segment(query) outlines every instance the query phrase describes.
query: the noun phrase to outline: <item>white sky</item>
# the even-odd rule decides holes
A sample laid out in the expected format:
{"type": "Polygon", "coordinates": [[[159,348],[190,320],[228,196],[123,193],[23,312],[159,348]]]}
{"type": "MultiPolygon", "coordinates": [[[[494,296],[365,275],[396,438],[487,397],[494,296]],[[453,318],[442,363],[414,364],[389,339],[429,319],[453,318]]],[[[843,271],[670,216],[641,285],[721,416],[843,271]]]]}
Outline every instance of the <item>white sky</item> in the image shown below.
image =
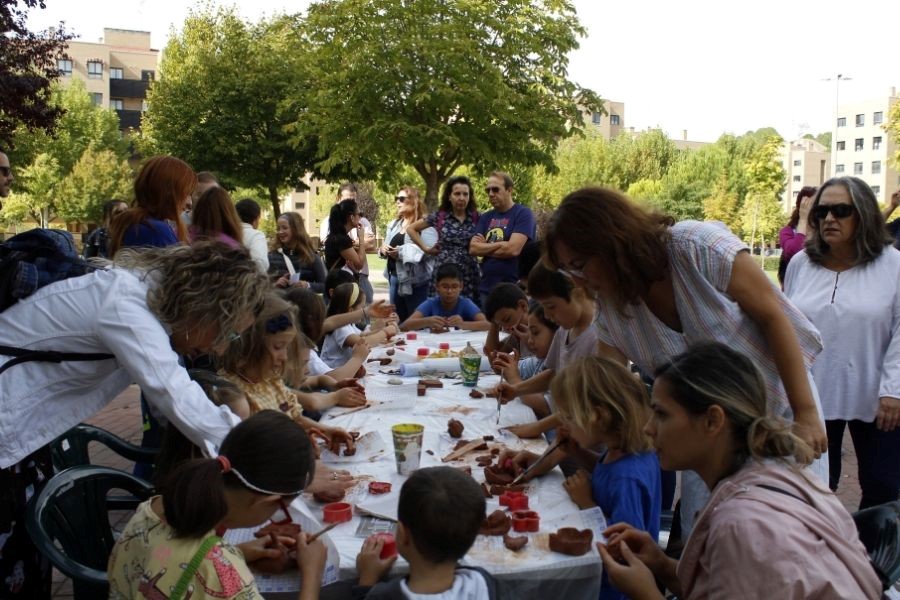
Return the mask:
{"type": "MultiPolygon", "coordinates": [[[[745,3],[732,0],[625,0],[614,4],[600,0],[574,0],[579,16],[589,33],[570,60],[570,76],[580,84],[594,89],[604,98],[625,102],[625,125],[639,130],[657,126],[678,139],[685,128],[691,140],[714,141],[722,132],[740,133],[772,125],[786,138],[832,130],[836,85],[822,80],[840,73],[853,79],[840,83],[840,103],[884,97],[892,85],[900,89],[900,2],[893,0],[757,0],[745,3]]],[[[151,30],[153,47],[163,49],[171,26],[180,27],[191,3],[178,0],[47,0],[47,9],[31,11],[30,28],[41,29],[62,21],[84,41],[97,41],[104,27],[151,30]]],[[[306,10],[308,0],[229,0],[251,21],[274,12],[306,10]]]]}

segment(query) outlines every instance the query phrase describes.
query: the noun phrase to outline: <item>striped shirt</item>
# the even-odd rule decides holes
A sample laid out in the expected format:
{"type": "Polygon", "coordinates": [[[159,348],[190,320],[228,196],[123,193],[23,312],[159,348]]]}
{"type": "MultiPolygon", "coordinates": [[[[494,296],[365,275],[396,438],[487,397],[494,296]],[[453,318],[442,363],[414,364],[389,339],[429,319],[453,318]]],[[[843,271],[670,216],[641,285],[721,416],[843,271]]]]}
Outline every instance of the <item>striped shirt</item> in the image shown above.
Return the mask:
{"type": "MultiPolygon", "coordinates": [[[[685,221],[673,225],[668,246],[668,255],[677,309],[683,332],[677,332],[669,328],[652,313],[643,301],[626,308],[624,317],[609,303],[598,303],[598,313],[595,322],[600,340],[617,349],[647,373],[651,373],[658,367],[684,351],[692,344],[704,341],[718,341],[750,357],[761,371],[766,383],[769,409],[773,415],[791,415],[786,394],[766,339],[757,323],[726,292],[730,282],[734,260],[737,254],[749,249],[721,223],[685,221]]],[[[775,285],[771,284],[780,304],[793,325],[801,347],[805,364],[808,370],[823,346],[816,328],[782,293],[775,285]]]]}

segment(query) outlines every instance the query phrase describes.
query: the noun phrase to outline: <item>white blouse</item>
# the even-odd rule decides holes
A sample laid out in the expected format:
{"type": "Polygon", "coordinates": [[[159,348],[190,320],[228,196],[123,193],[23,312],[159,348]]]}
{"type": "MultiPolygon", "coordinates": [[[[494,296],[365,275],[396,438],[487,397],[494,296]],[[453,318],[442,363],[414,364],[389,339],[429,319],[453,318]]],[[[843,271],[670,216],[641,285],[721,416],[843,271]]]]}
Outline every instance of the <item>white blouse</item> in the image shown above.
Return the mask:
{"type": "Polygon", "coordinates": [[[789,263],[785,279],[785,294],[818,328],[824,343],[824,349],[813,365],[812,371],[822,404],[825,419],[874,421],[881,396],[900,398],[900,252],[888,246],[875,260],[839,273],[811,262],[805,251],[798,253],[789,263]]]}

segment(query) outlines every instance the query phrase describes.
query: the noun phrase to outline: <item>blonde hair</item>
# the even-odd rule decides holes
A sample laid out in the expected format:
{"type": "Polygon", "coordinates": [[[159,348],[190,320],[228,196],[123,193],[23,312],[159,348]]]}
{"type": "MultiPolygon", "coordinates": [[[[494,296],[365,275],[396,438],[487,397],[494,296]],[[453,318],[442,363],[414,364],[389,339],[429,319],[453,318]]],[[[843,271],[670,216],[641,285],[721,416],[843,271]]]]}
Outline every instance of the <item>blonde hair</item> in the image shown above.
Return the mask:
{"type": "Polygon", "coordinates": [[[303,344],[297,324],[297,307],[282,298],[274,291],[266,293],[264,305],[252,326],[241,335],[240,343],[232,343],[221,359],[219,365],[226,372],[238,375],[248,370],[255,370],[265,365],[270,358],[266,343],[269,336],[290,330],[295,334],[288,346],[288,357],[283,373],[272,373],[295,387],[300,384],[299,354],[303,344]]]}
{"type": "Polygon", "coordinates": [[[237,330],[248,315],[257,315],[262,309],[266,292],[269,286],[266,276],[261,273],[245,248],[232,248],[217,241],[201,241],[189,246],[172,246],[161,248],[123,248],[116,254],[114,265],[134,269],[143,273],[142,277],[152,281],[147,296],[148,307],[162,323],[174,330],[189,331],[202,326],[217,325],[219,333],[213,345],[219,345],[229,341],[231,332],[237,330]]]}
{"type": "Polygon", "coordinates": [[[601,420],[605,429],[617,439],[619,449],[627,453],[638,453],[650,450],[653,444],[642,430],[650,415],[649,399],[646,388],[632,373],[616,362],[599,356],[590,356],[577,360],[556,374],[551,385],[551,392],[560,416],[586,430],[601,420]]]}

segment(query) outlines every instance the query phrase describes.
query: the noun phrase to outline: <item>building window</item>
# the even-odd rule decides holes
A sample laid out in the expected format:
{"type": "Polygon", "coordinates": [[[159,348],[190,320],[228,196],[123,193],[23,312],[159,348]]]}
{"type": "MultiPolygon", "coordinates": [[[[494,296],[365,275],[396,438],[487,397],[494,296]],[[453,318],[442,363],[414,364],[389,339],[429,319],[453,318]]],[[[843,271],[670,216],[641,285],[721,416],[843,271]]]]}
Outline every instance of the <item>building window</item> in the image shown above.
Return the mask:
{"type": "Polygon", "coordinates": [[[875,136],[872,140],[872,149],[875,150],[879,150],[881,146],[882,141],[882,137],[880,136],[875,136]]]}
{"type": "Polygon", "coordinates": [[[620,119],[619,115],[610,115],[610,125],[617,126],[620,124],[620,119]]]}
{"type": "Polygon", "coordinates": [[[855,123],[856,127],[859,127],[864,126],[865,122],[864,114],[857,114],[855,117],[855,123]]]}
{"type": "Polygon", "coordinates": [[[101,93],[91,93],[91,95],[92,101],[95,106],[102,106],[103,100],[103,94],[101,93]]]}
{"type": "Polygon", "coordinates": [[[871,188],[875,196],[878,197],[880,194],[880,186],[876,185],[875,186],[871,186],[871,188]]]}
{"type": "Polygon", "coordinates": [[[856,162],[858,163],[854,163],[854,175],[859,175],[863,174],[863,163],[861,162],[856,162]]]}
{"type": "Polygon", "coordinates": [[[123,68],[110,67],[109,71],[109,75],[110,79],[124,79],[124,73],[123,68]]]}
{"type": "Polygon", "coordinates": [[[862,138],[857,138],[856,140],[855,138],[854,149],[856,151],[860,151],[864,149],[864,139],[862,138]]]}
{"type": "Polygon", "coordinates": [[[58,70],[62,72],[62,74],[67,75],[71,75],[72,71],[73,65],[72,61],[68,59],[58,59],[57,64],[58,70]]]}
{"type": "Polygon", "coordinates": [[[154,81],[155,77],[155,71],[151,70],[141,70],[141,80],[146,81],[154,81]]]}
{"type": "Polygon", "coordinates": [[[836,164],[835,173],[837,174],[844,173],[845,169],[843,164],[838,164],[837,166],[836,164]]]}
{"type": "Polygon", "coordinates": [[[111,98],[110,103],[110,108],[114,110],[124,110],[124,104],[123,99],[117,98],[111,98]]]}
{"type": "Polygon", "coordinates": [[[305,203],[303,202],[295,202],[295,209],[297,210],[301,210],[305,209],[305,203]]]}
{"type": "Polygon", "coordinates": [[[837,125],[838,127],[842,127],[846,126],[846,118],[844,117],[839,117],[837,120],[837,125]]]}
{"type": "Polygon", "coordinates": [[[793,162],[793,166],[797,167],[801,166],[801,160],[794,160],[793,162]]]}
{"type": "Polygon", "coordinates": [[[881,172],[881,161],[873,161],[871,167],[871,173],[874,174],[880,174],[881,172]]]}
{"type": "Polygon", "coordinates": [[[592,120],[593,125],[600,125],[601,123],[601,113],[600,113],[596,111],[592,113],[591,121],[592,120]]]}
{"type": "Polygon", "coordinates": [[[883,113],[882,111],[878,111],[873,113],[873,124],[876,125],[881,124],[883,121],[883,113]]]}
{"type": "Polygon", "coordinates": [[[793,181],[795,182],[799,182],[801,181],[801,177],[800,175],[797,175],[793,176],[793,181]]]}
{"type": "Polygon", "coordinates": [[[103,73],[103,66],[102,62],[98,61],[87,61],[87,67],[88,77],[92,79],[102,79],[103,73]]]}
{"type": "Polygon", "coordinates": [[[838,141],[836,144],[836,150],[841,151],[845,150],[846,142],[844,141],[838,141]]]}

